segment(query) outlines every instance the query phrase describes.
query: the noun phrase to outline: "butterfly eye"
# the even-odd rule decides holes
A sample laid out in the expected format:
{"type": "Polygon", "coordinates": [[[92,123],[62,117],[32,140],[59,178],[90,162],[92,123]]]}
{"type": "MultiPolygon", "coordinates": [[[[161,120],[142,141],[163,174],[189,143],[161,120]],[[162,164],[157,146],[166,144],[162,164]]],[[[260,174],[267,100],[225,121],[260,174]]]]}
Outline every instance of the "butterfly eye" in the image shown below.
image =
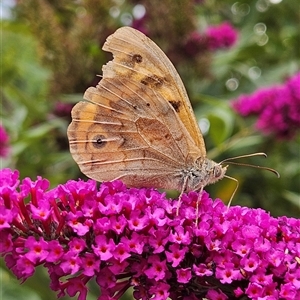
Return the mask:
{"type": "Polygon", "coordinates": [[[222,174],[222,168],[218,165],[217,164],[214,168],[214,177],[217,178],[221,176],[222,174]]]}

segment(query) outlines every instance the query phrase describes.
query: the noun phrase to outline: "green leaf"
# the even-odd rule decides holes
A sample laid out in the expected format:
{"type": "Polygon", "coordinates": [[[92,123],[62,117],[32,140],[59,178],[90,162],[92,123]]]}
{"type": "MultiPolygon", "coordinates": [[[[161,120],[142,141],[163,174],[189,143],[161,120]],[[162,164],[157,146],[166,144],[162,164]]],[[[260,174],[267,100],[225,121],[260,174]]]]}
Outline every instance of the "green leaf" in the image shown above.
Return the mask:
{"type": "Polygon", "coordinates": [[[231,135],[233,128],[234,123],[233,120],[232,114],[229,110],[221,109],[214,109],[213,113],[208,114],[207,117],[210,123],[210,129],[209,133],[210,137],[214,143],[217,147],[225,141],[231,135]]]}

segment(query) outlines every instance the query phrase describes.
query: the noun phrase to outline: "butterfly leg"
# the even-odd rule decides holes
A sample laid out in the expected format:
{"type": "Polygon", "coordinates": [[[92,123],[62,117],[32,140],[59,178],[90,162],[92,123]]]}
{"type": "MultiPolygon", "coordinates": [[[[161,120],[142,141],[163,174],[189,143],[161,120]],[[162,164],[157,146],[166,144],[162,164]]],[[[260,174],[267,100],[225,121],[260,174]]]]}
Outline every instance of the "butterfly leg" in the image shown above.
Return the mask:
{"type": "Polygon", "coordinates": [[[181,203],[181,199],[183,194],[186,189],[188,177],[185,177],[184,180],[180,194],[178,198],[177,208],[176,211],[176,216],[180,215],[179,214],[179,210],[181,203]]]}
{"type": "Polygon", "coordinates": [[[201,202],[203,192],[204,186],[202,186],[199,191],[199,192],[196,204],[196,227],[198,224],[198,220],[199,206],[200,200],[201,202]]]}
{"type": "Polygon", "coordinates": [[[232,177],[226,175],[223,177],[225,177],[236,182],[236,186],[234,191],[231,196],[228,203],[227,208],[229,209],[233,198],[238,188],[239,184],[238,180],[232,177]]]}

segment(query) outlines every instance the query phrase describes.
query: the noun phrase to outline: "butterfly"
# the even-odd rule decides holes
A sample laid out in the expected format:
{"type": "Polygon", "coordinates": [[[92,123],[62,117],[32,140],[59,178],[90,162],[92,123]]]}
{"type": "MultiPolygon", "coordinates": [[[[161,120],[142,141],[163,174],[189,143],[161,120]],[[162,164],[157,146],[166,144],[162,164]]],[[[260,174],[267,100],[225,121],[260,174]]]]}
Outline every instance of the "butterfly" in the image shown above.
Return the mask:
{"type": "Polygon", "coordinates": [[[130,27],[122,27],[108,37],[102,49],[113,54],[113,60],[104,65],[102,78],[96,87],[89,87],[84,94],[85,101],[78,102],[72,110],[72,121],[68,128],[68,135],[71,154],[85,175],[100,182],[104,181],[121,180],[129,187],[151,187],[167,189],[174,189],[182,192],[195,191],[202,191],[204,187],[225,177],[232,178],[226,175],[227,166],[222,166],[223,162],[217,163],[207,158],[205,144],[186,91],[182,81],[175,68],[163,51],[150,39],[140,32],[130,27]]]}

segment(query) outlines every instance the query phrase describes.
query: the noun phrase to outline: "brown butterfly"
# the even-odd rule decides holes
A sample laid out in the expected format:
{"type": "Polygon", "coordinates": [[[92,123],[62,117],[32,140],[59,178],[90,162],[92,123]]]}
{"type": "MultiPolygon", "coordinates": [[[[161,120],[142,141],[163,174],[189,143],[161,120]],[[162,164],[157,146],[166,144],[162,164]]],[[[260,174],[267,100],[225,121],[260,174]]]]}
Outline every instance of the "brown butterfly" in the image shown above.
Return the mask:
{"type": "MultiPolygon", "coordinates": [[[[182,193],[189,191],[202,191],[205,186],[216,182],[226,176],[227,166],[222,166],[223,162],[217,163],[207,158],[204,141],[184,86],[174,66],[160,48],[151,40],[139,31],[129,27],[122,27],[108,37],[102,49],[113,54],[113,60],[103,66],[103,77],[96,87],[89,87],[83,96],[86,101],[82,101],[75,105],[72,111],[72,121],[68,129],[68,135],[71,153],[83,173],[89,177],[98,181],[108,181],[120,179],[129,187],[152,187],[178,190],[182,193]]],[[[264,155],[262,152],[254,155],[264,155]]],[[[242,157],[252,156],[251,154],[242,157]]]]}

